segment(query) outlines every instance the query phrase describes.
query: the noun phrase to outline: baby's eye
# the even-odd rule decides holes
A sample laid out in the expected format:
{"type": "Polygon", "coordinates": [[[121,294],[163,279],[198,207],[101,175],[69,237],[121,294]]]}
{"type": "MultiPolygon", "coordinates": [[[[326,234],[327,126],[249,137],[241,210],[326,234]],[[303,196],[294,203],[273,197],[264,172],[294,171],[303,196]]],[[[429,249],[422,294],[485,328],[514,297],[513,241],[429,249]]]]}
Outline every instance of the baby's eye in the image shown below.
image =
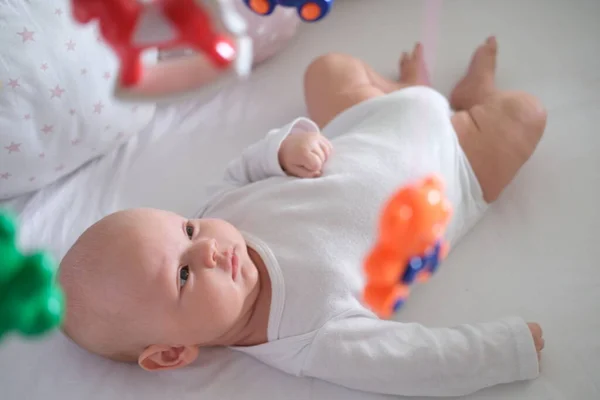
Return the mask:
{"type": "Polygon", "coordinates": [[[185,229],[188,236],[191,241],[192,238],[194,233],[194,229],[193,225],[189,224],[187,224],[185,229]]]}
{"type": "Polygon", "coordinates": [[[179,274],[179,280],[180,288],[184,286],[187,281],[189,277],[189,267],[187,266],[185,266],[181,268],[179,274]]]}

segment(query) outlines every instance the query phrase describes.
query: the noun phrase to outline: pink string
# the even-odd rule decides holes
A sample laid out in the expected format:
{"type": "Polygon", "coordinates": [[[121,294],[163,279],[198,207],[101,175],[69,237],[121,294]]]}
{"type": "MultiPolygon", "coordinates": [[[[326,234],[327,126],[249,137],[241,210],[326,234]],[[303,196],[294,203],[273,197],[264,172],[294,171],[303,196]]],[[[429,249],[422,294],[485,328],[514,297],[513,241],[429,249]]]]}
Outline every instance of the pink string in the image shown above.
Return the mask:
{"type": "MultiPolygon", "coordinates": [[[[439,24],[441,11],[443,4],[443,0],[423,0],[421,32],[421,43],[423,47],[424,54],[425,66],[429,74],[430,80],[433,76],[436,61],[437,45],[439,33],[439,24]]],[[[417,181],[425,177],[423,174],[428,172],[422,170],[431,162],[426,162],[420,158],[424,156],[423,152],[419,150],[408,157],[414,158],[408,162],[412,171],[412,179],[417,181]]],[[[418,145],[421,149],[428,145],[429,140],[436,132],[430,132],[427,127],[428,123],[429,115],[422,115],[420,123],[418,145]]]]}
{"type": "Polygon", "coordinates": [[[425,58],[430,74],[433,75],[433,70],[436,64],[437,42],[439,35],[440,16],[443,5],[443,0],[425,0],[424,5],[422,31],[421,35],[425,53],[425,58]]]}
{"type": "MultiPolygon", "coordinates": [[[[437,49],[439,36],[440,18],[443,5],[443,0],[424,0],[422,15],[421,36],[421,43],[423,47],[425,66],[429,74],[430,84],[432,82],[436,61],[437,49]]],[[[432,131],[430,118],[439,118],[434,113],[438,112],[429,107],[425,111],[419,123],[420,126],[419,131],[418,146],[421,148],[415,152],[416,157],[434,157],[438,156],[437,151],[443,151],[437,142],[434,135],[438,135],[441,133],[432,131]],[[433,150],[432,152],[424,151],[425,148],[433,150]]],[[[428,167],[437,164],[434,160],[425,161],[421,158],[414,160],[412,167],[414,172],[418,173],[414,177],[416,182],[420,182],[434,171],[427,171],[428,167]]],[[[420,212],[428,213],[431,212],[428,208],[420,212]]],[[[433,246],[434,242],[429,244],[433,246]]]]}

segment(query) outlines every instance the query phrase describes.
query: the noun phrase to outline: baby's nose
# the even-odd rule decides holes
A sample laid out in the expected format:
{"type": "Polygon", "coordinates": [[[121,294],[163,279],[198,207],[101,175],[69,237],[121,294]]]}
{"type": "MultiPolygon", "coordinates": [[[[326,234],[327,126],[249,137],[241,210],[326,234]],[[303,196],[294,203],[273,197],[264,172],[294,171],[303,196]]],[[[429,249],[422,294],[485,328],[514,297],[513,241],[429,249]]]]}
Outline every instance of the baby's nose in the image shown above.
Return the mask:
{"type": "Polygon", "coordinates": [[[200,240],[195,244],[195,255],[202,265],[202,267],[209,268],[215,268],[217,265],[217,250],[216,241],[213,239],[206,239],[200,240]]]}

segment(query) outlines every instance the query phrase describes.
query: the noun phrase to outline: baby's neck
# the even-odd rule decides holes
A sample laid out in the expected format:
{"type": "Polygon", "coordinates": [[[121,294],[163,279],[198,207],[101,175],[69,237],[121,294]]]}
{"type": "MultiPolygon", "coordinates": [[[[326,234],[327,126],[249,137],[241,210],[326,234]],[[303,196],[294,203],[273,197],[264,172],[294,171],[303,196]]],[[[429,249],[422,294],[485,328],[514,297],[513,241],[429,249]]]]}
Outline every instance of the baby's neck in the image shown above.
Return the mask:
{"type": "Polygon", "coordinates": [[[232,332],[231,336],[218,345],[226,346],[252,346],[262,344],[268,342],[268,334],[267,334],[270,311],[272,287],[268,271],[263,261],[257,252],[248,247],[248,251],[250,258],[257,268],[259,276],[257,285],[255,291],[252,296],[251,306],[239,322],[232,332]]]}

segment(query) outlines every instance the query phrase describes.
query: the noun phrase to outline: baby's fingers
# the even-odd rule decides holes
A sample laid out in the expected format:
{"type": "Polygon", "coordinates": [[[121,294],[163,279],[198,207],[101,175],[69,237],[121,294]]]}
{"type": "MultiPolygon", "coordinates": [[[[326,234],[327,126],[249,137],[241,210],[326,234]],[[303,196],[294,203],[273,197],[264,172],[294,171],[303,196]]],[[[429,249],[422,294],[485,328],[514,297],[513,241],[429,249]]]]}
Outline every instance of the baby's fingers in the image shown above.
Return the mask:
{"type": "Polygon", "coordinates": [[[313,150],[307,154],[304,161],[302,166],[307,170],[312,172],[316,172],[320,171],[323,164],[324,155],[320,149],[318,150],[321,154],[317,154],[317,150],[313,150]]]}
{"type": "Polygon", "coordinates": [[[311,171],[306,168],[302,166],[298,166],[294,169],[293,176],[295,176],[301,178],[313,178],[318,176],[320,172],[316,171],[311,171]]]}
{"type": "Polygon", "coordinates": [[[320,162],[319,168],[326,161],[327,157],[326,153],[322,147],[321,147],[319,142],[315,142],[312,147],[311,149],[311,153],[315,155],[319,158],[320,162]]]}
{"type": "Polygon", "coordinates": [[[535,323],[529,323],[527,324],[530,330],[533,337],[535,346],[537,351],[540,352],[538,351],[544,350],[543,349],[545,345],[545,341],[543,337],[543,332],[539,324],[535,323]]]}
{"type": "Polygon", "coordinates": [[[319,146],[323,152],[325,156],[324,163],[328,159],[330,155],[332,150],[332,146],[330,142],[324,137],[323,136],[319,142],[319,146]]]}

